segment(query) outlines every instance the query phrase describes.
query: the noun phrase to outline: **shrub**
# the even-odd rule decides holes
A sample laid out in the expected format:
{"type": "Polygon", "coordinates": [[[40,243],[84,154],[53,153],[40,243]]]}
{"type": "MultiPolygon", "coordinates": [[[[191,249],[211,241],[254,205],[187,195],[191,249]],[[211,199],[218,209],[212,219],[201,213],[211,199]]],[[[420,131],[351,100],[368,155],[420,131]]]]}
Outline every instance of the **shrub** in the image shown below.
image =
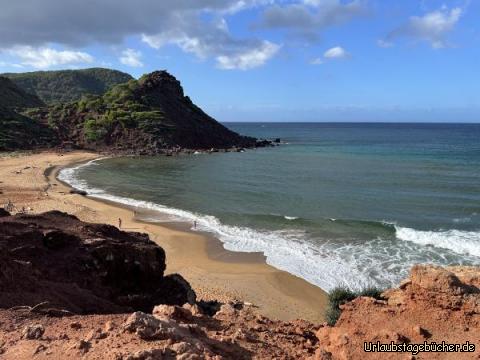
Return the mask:
{"type": "Polygon", "coordinates": [[[340,306],[348,302],[353,300],[358,297],[363,296],[372,297],[376,299],[381,299],[381,294],[383,291],[375,287],[370,286],[363,289],[359,291],[353,291],[344,286],[340,286],[335,288],[329,293],[328,298],[328,305],[325,313],[325,317],[328,325],[333,326],[335,325],[341,314],[340,306]]]}
{"type": "Polygon", "coordinates": [[[87,120],[84,124],[84,128],[85,136],[88,141],[94,142],[99,140],[105,136],[106,134],[106,130],[104,127],[97,123],[97,121],[93,119],[89,119],[91,120],[87,120]]]}

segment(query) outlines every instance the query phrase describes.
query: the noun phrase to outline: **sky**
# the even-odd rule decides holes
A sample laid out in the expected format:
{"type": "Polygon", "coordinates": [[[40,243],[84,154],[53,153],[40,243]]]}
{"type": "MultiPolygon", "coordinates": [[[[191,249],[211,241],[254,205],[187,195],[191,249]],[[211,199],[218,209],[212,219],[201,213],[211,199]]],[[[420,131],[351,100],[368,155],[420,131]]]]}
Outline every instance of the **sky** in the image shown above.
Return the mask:
{"type": "Polygon", "coordinates": [[[107,67],[127,72],[136,77],[152,71],[166,69],[181,81],[186,93],[194,102],[220,121],[262,121],[431,122],[480,122],[480,1],[471,0],[214,0],[0,0],[0,73],[97,67],[107,67]]]}

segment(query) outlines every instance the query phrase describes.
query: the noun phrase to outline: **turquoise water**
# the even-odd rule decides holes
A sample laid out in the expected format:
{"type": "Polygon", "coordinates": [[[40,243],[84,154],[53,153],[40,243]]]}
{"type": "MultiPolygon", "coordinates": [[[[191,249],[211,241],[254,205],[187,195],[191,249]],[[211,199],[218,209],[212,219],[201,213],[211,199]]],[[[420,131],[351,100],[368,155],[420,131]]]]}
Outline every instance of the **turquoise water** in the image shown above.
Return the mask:
{"type": "Polygon", "coordinates": [[[228,127],[242,134],[268,138],[280,138],[286,143],[279,147],[253,150],[242,153],[221,153],[174,157],[119,158],[101,160],[89,165],[64,171],[61,176],[64,180],[97,196],[157,211],[150,221],[197,221],[199,230],[212,232],[231,250],[264,252],[269,263],[299,276],[328,290],[339,284],[355,287],[370,285],[388,286],[399,281],[414,263],[459,264],[480,264],[480,125],[416,124],[316,124],[229,123],[228,127]]]}

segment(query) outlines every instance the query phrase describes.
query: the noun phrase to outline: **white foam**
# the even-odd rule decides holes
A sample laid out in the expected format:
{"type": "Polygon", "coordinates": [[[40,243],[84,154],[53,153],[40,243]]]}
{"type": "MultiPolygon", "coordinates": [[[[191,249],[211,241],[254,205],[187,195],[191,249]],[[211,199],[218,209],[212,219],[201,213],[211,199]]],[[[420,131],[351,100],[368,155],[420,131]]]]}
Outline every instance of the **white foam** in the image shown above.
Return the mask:
{"type": "Polygon", "coordinates": [[[455,230],[437,231],[422,231],[409,228],[401,227],[396,226],[396,235],[398,239],[411,242],[422,245],[428,245],[440,248],[447,249],[459,254],[465,254],[480,257],[480,232],[455,230]]]}
{"type": "Polygon", "coordinates": [[[298,218],[299,217],[289,216],[285,216],[283,217],[287,220],[297,220],[298,218]]]}
{"type": "MultiPolygon", "coordinates": [[[[478,233],[452,233],[439,235],[434,233],[417,231],[413,229],[397,228],[397,240],[373,239],[367,242],[346,241],[342,242],[326,241],[322,243],[310,241],[306,232],[300,230],[290,229],[274,231],[266,231],[224,224],[216,217],[168,207],[159,204],[108,194],[103,190],[91,187],[77,176],[78,170],[84,167],[97,165],[97,160],[72,168],[62,170],[59,175],[59,179],[80,190],[86,191],[90,196],[131,206],[158,212],[159,216],[150,218],[151,221],[180,221],[198,224],[194,230],[210,232],[222,242],[225,248],[232,251],[261,252],[266,256],[268,264],[302,278],[328,291],[339,285],[344,285],[354,289],[372,285],[383,286],[390,286],[395,284],[407,275],[408,271],[413,264],[429,262],[446,265],[452,260],[445,255],[445,250],[423,245],[434,245],[458,252],[463,250],[467,254],[480,256],[478,233]]],[[[474,263],[475,259],[468,256],[460,257],[474,263]]],[[[480,258],[476,258],[479,264],[480,258]]]]}
{"type": "Polygon", "coordinates": [[[263,252],[270,265],[300,277],[328,291],[341,284],[356,288],[372,282],[368,275],[360,271],[339,256],[336,250],[327,245],[323,246],[314,245],[307,241],[305,232],[297,230],[260,231],[245,227],[232,226],[221,223],[216,217],[194,213],[179,209],[171,208],[158,204],[109,194],[100,189],[90,187],[87,182],[76,176],[78,170],[84,167],[96,165],[98,159],[75,167],[64,169],[59,173],[59,179],[80,190],[86,191],[89,196],[115,202],[129,206],[156,211],[163,215],[163,220],[156,218],[148,219],[154,221],[182,221],[192,223],[196,221],[196,230],[209,232],[215,235],[222,242],[227,250],[247,252],[263,252]]]}

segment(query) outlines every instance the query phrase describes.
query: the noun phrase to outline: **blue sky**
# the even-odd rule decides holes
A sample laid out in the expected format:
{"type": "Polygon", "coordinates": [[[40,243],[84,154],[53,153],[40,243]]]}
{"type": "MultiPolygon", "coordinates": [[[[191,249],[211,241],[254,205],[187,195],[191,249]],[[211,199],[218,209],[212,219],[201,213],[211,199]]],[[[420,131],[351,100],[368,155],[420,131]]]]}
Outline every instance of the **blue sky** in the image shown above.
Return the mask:
{"type": "Polygon", "coordinates": [[[153,70],[166,69],[181,80],[187,94],[200,106],[220,121],[417,121],[480,122],[480,84],[479,77],[480,51],[480,1],[342,0],[140,0],[129,2],[116,0],[24,0],[20,2],[0,0],[0,72],[18,72],[69,68],[110,67],[130,73],[136,77],[153,70]]]}

